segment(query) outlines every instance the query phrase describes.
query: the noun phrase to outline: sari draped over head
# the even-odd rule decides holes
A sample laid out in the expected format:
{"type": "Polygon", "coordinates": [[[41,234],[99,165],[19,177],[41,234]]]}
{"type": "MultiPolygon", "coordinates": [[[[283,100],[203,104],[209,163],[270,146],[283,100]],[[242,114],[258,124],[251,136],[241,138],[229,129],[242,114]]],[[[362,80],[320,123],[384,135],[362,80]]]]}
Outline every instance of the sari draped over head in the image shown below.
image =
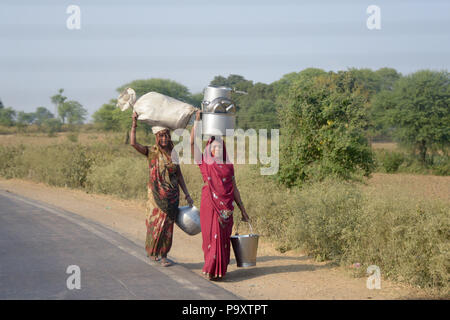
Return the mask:
{"type": "Polygon", "coordinates": [[[233,186],[234,172],[234,166],[229,161],[226,151],[225,144],[221,141],[223,149],[223,161],[216,162],[211,153],[211,144],[214,140],[213,136],[207,143],[202,159],[202,163],[199,165],[205,185],[203,185],[200,212],[200,216],[203,242],[202,247],[204,254],[205,263],[202,272],[212,277],[222,277],[225,275],[230,258],[230,239],[233,223],[233,212],[234,190],[233,186]]]}
{"type": "Polygon", "coordinates": [[[178,176],[177,174],[178,166],[172,162],[170,157],[156,145],[148,148],[149,180],[148,184],[147,217],[146,221],[147,233],[145,247],[148,256],[167,256],[172,244],[174,221],[178,213],[179,197],[178,176]]]}

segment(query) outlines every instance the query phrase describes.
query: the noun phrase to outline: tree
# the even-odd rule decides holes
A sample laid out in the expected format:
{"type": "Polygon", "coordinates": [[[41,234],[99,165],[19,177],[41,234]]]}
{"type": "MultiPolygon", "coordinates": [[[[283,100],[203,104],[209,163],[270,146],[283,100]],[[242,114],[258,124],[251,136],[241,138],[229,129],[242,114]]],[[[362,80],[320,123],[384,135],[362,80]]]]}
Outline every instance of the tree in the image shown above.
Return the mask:
{"type": "MultiPolygon", "coordinates": [[[[81,124],[86,120],[87,112],[87,111],[79,102],[71,100],[63,103],[61,107],[67,119],[68,124],[72,125],[75,124],[81,124]]],[[[63,122],[64,124],[64,119],[63,122]]]]}
{"type": "Polygon", "coordinates": [[[189,103],[193,105],[194,107],[201,108],[201,104],[203,100],[204,95],[202,94],[204,93],[195,93],[197,94],[192,94],[189,103]]]}
{"type": "Polygon", "coordinates": [[[14,118],[16,114],[16,113],[11,107],[5,108],[2,103],[0,106],[0,125],[7,126],[13,126],[14,124],[14,118]]]}
{"type": "Polygon", "coordinates": [[[16,125],[20,131],[24,130],[28,125],[32,124],[35,119],[35,114],[33,113],[27,113],[23,111],[21,111],[17,114],[16,125]]]}
{"type": "Polygon", "coordinates": [[[49,118],[42,123],[43,127],[48,134],[50,136],[54,136],[56,132],[60,131],[61,129],[62,124],[60,120],[55,118],[49,118]]]}
{"type": "Polygon", "coordinates": [[[103,106],[95,112],[92,117],[93,117],[94,123],[102,125],[103,130],[119,131],[121,127],[117,117],[115,117],[114,112],[117,110],[121,111],[116,106],[117,100],[111,99],[109,103],[101,105],[103,106]]]}
{"type": "Polygon", "coordinates": [[[395,69],[391,68],[382,68],[374,72],[378,75],[380,81],[379,88],[379,92],[383,90],[392,90],[396,81],[397,81],[402,77],[401,73],[398,73],[395,69]]]}
{"type": "Polygon", "coordinates": [[[292,72],[284,75],[280,80],[276,81],[271,84],[274,89],[274,91],[277,96],[286,94],[290,87],[295,81],[304,80],[312,80],[316,77],[321,75],[325,75],[327,74],[324,70],[316,68],[308,68],[298,72],[292,72]]]}
{"type": "Polygon", "coordinates": [[[280,167],[279,180],[289,186],[300,185],[304,182],[310,180],[320,180],[328,176],[333,176],[343,179],[350,179],[354,173],[360,172],[368,177],[374,169],[373,153],[363,133],[369,123],[366,116],[367,96],[356,83],[355,79],[350,72],[339,72],[311,77],[301,77],[293,82],[283,99],[286,103],[278,109],[281,129],[280,167]]]}
{"type": "Polygon", "coordinates": [[[250,128],[255,129],[273,129],[279,127],[275,104],[273,100],[263,99],[257,99],[250,104],[245,108],[241,107],[237,116],[238,126],[243,129],[246,130],[250,128]]]}
{"type": "Polygon", "coordinates": [[[49,119],[54,118],[54,116],[49,110],[42,106],[37,108],[34,114],[35,114],[35,120],[34,122],[40,127],[42,126],[45,121],[49,119]]]}
{"type": "Polygon", "coordinates": [[[28,113],[21,111],[17,114],[17,123],[19,123],[23,125],[27,125],[32,124],[35,120],[36,116],[35,113],[28,113]]]}
{"type": "Polygon", "coordinates": [[[66,122],[66,118],[68,117],[69,111],[71,107],[71,105],[72,104],[63,102],[64,103],[59,104],[57,108],[57,111],[60,119],[63,124],[66,122]]]}
{"type": "Polygon", "coordinates": [[[60,88],[62,89],[59,89],[57,94],[51,97],[51,101],[55,106],[55,115],[58,111],[59,113],[59,108],[64,102],[64,101],[68,98],[62,95],[64,89],[60,88]]]}
{"type": "MultiPolygon", "coordinates": [[[[395,140],[409,148],[413,154],[418,153],[420,160],[424,166],[427,164],[427,156],[429,153],[433,154],[439,151],[446,152],[450,145],[450,77],[448,71],[443,71],[439,72],[435,71],[423,70],[404,77],[394,83],[393,91],[381,92],[374,103],[374,107],[378,114],[384,114],[383,119],[386,125],[392,127],[395,140]]],[[[434,161],[432,155],[430,159],[430,162],[434,161]]]]}
{"type": "MultiPolygon", "coordinates": [[[[132,114],[133,110],[131,108],[123,111],[116,107],[117,101],[116,99],[111,99],[109,103],[101,105],[103,106],[93,114],[94,123],[98,124],[102,126],[103,130],[112,131],[119,131],[126,132],[125,137],[124,143],[127,144],[129,143],[129,131],[131,127],[132,119],[132,114]]],[[[147,134],[151,132],[151,127],[145,123],[141,123],[138,128],[143,128],[147,134]]]]}
{"type": "Polygon", "coordinates": [[[270,129],[279,127],[275,101],[276,97],[273,86],[262,83],[257,83],[249,89],[247,95],[242,95],[239,100],[239,104],[240,106],[237,113],[237,125],[245,130],[250,128],[257,129],[265,128],[270,129]]]}
{"type": "Polygon", "coordinates": [[[245,79],[244,77],[240,75],[231,74],[226,78],[222,76],[216,76],[210,83],[211,86],[223,86],[233,88],[237,90],[243,91],[247,91],[249,89],[253,86],[253,82],[245,79]]]}

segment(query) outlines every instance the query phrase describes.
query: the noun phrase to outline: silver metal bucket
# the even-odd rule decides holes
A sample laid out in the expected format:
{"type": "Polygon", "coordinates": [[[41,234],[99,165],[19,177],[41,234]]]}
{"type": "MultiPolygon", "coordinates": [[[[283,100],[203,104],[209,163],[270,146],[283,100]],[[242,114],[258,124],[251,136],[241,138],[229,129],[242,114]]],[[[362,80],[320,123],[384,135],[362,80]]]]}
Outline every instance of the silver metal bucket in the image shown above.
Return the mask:
{"type": "Polygon", "coordinates": [[[225,136],[227,129],[235,129],[235,120],[236,118],[234,114],[224,113],[203,113],[202,118],[202,132],[204,135],[225,136]]]}
{"type": "Polygon", "coordinates": [[[232,89],[228,87],[220,86],[219,87],[213,86],[208,86],[208,87],[204,89],[204,99],[202,100],[210,102],[219,97],[221,97],[231,99],[231,95],[232,89]]]}
{"type": "Polygon", "coordinates": [[[236,260],[238,267],[248,267],[255,266],[256,264],[257,251],[259,235],[255,234],[249,234],[245,235],[235,235],[231,236],[231,241],[236,260]]]}
{"type": "Polygon", "coordinates": [[[201,232],[200,221],[200,211],[194,205],[193,207],[187,206],[179,207],[179,212],[175,221],[175,222],[183,231],[189,235],[195,235],[201,232]]]}

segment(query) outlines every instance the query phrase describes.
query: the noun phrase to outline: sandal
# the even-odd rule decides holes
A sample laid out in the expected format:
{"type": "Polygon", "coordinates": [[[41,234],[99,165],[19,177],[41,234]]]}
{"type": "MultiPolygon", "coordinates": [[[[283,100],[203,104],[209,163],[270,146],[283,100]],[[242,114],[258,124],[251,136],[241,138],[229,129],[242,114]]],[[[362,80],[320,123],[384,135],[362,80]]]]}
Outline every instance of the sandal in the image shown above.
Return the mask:
{"type": "Polygon", "coordinates": [[[166,258],[161,258],[161,265],[164,267],[168,267],[174,264],[171,261],[166,258]]]}
{"type": "Polygon", "coordinates": [[[151,261],[158,261],[161,259],[157,256],[149,256],[147,253],[147,257],[150,258],[151,261]]]}

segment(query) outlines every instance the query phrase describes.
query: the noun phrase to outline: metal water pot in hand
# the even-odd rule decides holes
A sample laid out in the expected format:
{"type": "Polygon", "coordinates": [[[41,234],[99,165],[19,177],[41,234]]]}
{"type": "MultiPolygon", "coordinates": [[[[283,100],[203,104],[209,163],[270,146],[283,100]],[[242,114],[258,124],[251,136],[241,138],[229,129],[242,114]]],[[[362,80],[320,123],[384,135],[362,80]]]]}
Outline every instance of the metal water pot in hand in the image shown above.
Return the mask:
{"type": "Polygon", "coordinates": [[[194,206],[183,206],[179,207],[179,211],[177,216],[175,222],[184,232],[190,235],[195,235],[201,232],[200,219],[200,213],[199,209],[194,206]]]}
{"type": "Polygon", "coordinates": [[[235,256],[237,265],[239,267],[251,267],[256,265],[257,253],[259,235],[253,233],[251,225],[249,224],[251,230],[250,234],[240,235],[237,233],[230,237],[231,242],[235,256]]]}

